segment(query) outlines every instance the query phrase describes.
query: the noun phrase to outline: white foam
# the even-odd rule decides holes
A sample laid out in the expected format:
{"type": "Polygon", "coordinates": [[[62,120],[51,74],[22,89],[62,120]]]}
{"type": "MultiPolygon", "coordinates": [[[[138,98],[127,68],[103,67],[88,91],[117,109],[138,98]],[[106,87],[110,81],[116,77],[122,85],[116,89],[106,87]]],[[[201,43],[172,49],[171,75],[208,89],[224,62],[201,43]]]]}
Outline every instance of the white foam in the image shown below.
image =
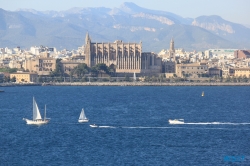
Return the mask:
{"type": "Polygon", "coordinates": [[[115,128],[117,127],[111,126],[99,126],[99,128],[115,128]]]}
{"type": "Polygon", "coordinates": [[[199,122],[195,123],[183,123],[185,124],[200,125],[249,125],[250,123],[238,123],[224,122],[199,122]]]}

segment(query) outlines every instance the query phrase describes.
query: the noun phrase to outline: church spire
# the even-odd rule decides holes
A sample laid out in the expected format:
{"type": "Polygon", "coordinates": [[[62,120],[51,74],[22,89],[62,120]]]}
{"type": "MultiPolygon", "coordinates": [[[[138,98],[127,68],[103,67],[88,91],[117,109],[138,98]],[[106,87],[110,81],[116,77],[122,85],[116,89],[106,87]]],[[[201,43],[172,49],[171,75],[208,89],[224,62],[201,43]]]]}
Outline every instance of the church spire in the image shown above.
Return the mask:
{"type": "Polygon", "coordinates": [[[87,31],[85,39],[85,44],[91,43],[91,40],[89,36],[89,33],[87,31]]]}

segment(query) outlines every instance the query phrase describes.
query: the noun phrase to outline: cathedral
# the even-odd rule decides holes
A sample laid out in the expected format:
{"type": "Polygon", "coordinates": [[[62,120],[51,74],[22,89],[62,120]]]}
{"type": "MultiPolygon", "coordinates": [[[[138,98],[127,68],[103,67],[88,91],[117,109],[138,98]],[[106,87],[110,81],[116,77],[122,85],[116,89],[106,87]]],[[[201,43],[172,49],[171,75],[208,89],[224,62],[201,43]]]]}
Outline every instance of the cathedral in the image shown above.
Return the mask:
{"type": "Polygon", "coordinates": [[[116,40],[115,42],[111,43],[108,42],[104,43],[96,42],[92,42],[90,37],[88,33],[86,34],[84,51],[85,57],[85,63],[90,67],[94,66],[99,63],[103,63],[110,67],[114,68],[116,74],[121,75],[125,73],[136,73],[145,75],[149,75],[161,73],[162,67],[162,59],[158,57],[156,53],[150,52],[142,52],[142,42],[136,43],[124,43],[120,40],[116,40]]]}

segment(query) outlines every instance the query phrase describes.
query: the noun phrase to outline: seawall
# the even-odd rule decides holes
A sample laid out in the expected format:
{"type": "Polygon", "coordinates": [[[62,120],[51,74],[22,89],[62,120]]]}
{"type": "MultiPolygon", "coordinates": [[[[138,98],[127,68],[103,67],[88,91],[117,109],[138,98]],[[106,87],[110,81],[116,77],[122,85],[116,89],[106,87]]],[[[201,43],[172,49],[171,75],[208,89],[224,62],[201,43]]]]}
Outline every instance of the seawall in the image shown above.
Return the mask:
{"type": "Polygon", "coordinates": [[[0,85],[1,87],[18,86],[250,86],[250,82],[244,83],[222,83],[224,82],[208,83],[190,82],[178,82],[174,83],[158,82],[115,82],[62,82],[60,83],[17,83],[1,83],[0,85]]]}

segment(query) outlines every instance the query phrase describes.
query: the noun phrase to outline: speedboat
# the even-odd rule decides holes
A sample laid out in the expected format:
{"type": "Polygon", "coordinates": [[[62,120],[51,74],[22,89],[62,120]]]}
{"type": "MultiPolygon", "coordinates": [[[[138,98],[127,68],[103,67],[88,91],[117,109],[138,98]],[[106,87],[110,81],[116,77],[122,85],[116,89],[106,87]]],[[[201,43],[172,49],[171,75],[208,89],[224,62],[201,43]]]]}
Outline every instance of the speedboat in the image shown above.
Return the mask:
{"type": "Polygon", "coordinates": [[[169,119],[169,124],[184,124],[184,119],[175,119],[173,120],[169,119]]]}
{"type": "Polygon", "coordinates": [[[90,127],[95,128],[99,127],[95,124],[91,124],[90,127]]]}

